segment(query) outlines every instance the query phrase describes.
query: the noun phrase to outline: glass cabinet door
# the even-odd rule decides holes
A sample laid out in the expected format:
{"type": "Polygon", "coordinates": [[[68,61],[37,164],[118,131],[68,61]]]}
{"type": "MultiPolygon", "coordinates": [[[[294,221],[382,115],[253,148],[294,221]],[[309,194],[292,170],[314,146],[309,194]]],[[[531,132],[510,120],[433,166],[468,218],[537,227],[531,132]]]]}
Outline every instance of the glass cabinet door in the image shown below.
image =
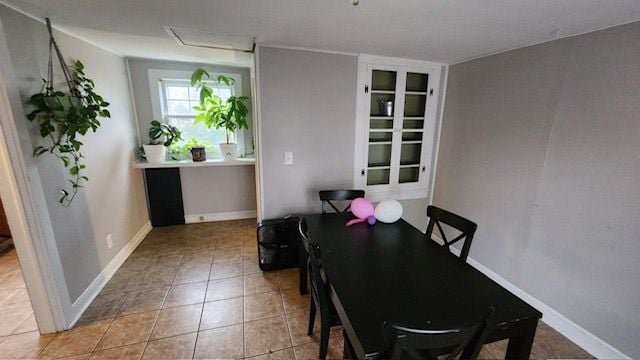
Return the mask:
{"type": "Polygon", "coordinates": [[[394,119],[396,103],[396,88],[398,73],[395,71],[373,69],[371,72],[371,87],[370,92],[368,142],[367,185],[380,185],[389,184],[390,180],[391,170],[392,149],[394,130],[394,119]]]}
{"type": "Polygon", "coordinates": [[[432,174],[433,153],[436,149],[437,139],[439,84],[444,67],[439,64],[363,55],[358,61],[357,113],[356,111],[353,181],[355,187],[364,189],[371,200],[376,201],[387,199],[415,199],[428,197],[430,193],[430,178],[432,174]]]}
{"type": "Polygon", "coordinates": [[[425,114],[428,91],[429,78],[428,74],[422,73],[407,72],[404,96],[404,107],[401,132],[400,160],[398,176],[398,183],[414,183],[418,182],[420,177],[423,139],[424,132],[425,114]]]}

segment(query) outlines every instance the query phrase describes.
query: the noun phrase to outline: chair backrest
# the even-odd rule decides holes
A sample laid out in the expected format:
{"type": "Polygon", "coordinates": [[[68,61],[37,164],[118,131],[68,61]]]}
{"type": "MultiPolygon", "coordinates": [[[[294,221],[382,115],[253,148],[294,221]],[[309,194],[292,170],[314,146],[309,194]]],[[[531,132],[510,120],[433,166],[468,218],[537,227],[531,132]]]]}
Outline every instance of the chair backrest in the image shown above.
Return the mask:
{"type": "Polygon", "coordinates": [[[306,217],[301,217],[298,226],[299,232],[302,238],[302,243],[308,254],[309,250],[309,244],[311,240],[310,239],[308,235],[307,225],[307,221],[306,217]]]}
{"type": "Polygon", "coordinates": [[[383,326],[386,354],[385,358],[394,360],[403,359],[435,359],[442,355],[448,355],[444,358],[448,360],[457,358],[464,359],[476,359],[492,328],[494,308],[490,308],[487,314],[469,325],[447,329],[417,329],[385,322],[383,326]]]}
{"type": "Polygon", "coordinates": [[[301,217],[299,224],[299,230],[302,237],[303,244],[307,250],[309,257],[308,265],[310,269],[311,287],[311,294],[315,299],[320,309],[321,316],[326,316],[330,314],[330,299],[327,290],[326,285],[323,280],[321,274],[321,257],[319,244],[310,238],[307,231],[307,226],[306,217],[301,217]]]}
{"type": "Polygon", "coordinates": [[[346,201],[353,200],[357,198],[365,196],[365,190],[320,190],[319,193],[319,197],[322,202],[322,213],[324,214],[327,212],[326,205],[328,205],[337,213],[347,212],[350,208],[350,203],[344,210],[339,210],[331,201],[346,201]]]}
{"type": "Polygon", "coordinates": [[[433,235],[434,224],[438,229],[443,242],[442,246],[450,250],[451,245],[461,240],[464,242],[459,257],[462,261],[466,262],[474,234],[477,228],[476,224],[458,215],[434,206],[427,206],[427,215],[430,219],[427,227],[426,236],[433,241],[432,233],[433,235]],[[451,240],[448,239],[441,225],[441,223],[447,224],[461,232],[459,235],[451,240]]]}

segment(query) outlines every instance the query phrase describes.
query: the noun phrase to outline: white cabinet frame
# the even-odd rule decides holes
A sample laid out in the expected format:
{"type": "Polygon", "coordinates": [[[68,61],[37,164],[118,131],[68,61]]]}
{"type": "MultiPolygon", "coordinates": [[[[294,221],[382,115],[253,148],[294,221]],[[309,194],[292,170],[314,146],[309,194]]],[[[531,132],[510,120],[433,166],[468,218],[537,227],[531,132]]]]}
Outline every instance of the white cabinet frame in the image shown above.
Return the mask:
{"type": "Polygon", "coordinates": [[[403,59],[364,55],[360,55],[358,61],[358,76],[354,167],[353,178],[354,188],[365,189],[369,200],[376,201],[387,199],[393,199],[402,200],[406,199],[429,198],[431,194],[432,178],[434,171],[436,149],[438,140],[441,109],[438,108],[441,96],[440,86],[442,70],[447,67],[443,64],[403,59]],[[396,83],[393,125],[392,147],[389,180],[389,184],[377,185],[367,185],[369,132],[371,97],[371,88],[372,70],[387,70],[396,72],[396,83]],[[428,74],[428,83],[420,160],[419,177],[418,182],[408,183],[398,183],[400,167],[400,153],[402,142],[406,80],[407,72],[428,74]]]}

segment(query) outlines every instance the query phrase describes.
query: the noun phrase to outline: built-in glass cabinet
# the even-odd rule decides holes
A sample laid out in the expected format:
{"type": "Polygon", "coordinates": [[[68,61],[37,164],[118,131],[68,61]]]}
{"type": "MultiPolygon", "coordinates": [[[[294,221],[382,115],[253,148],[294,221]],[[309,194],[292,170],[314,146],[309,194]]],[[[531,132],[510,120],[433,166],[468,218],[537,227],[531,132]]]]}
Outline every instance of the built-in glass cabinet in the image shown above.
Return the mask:
{"type": "Polygon", "coordinates": [[[432,64],[403,63],[395,59],[387,64],[384,58],[375,58],[383,61],[375,63],[361,57],[359,64],[358,122],[356,138],[356,168],[354,174],[354,186],[367,190],[367,195],[374,200],[386,198],[404,199],[427,197],[435,142],[439,78],[442,67],[432,64]]]}

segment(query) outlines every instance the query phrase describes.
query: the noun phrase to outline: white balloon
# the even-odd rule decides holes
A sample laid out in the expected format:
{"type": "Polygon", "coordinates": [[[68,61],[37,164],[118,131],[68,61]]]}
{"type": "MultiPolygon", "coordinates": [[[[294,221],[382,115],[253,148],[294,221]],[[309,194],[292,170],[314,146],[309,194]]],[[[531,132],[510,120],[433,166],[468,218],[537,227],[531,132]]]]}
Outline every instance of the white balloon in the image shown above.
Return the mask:
{"type": "Polygon", "coordinates": [[[381,222],[386,223],[391,223],[395,222],[401,218],[403,211],[402,205],[398,201],[394,200],[382,200],[376,207],[374,213],[376,219],[381,222]]]}

